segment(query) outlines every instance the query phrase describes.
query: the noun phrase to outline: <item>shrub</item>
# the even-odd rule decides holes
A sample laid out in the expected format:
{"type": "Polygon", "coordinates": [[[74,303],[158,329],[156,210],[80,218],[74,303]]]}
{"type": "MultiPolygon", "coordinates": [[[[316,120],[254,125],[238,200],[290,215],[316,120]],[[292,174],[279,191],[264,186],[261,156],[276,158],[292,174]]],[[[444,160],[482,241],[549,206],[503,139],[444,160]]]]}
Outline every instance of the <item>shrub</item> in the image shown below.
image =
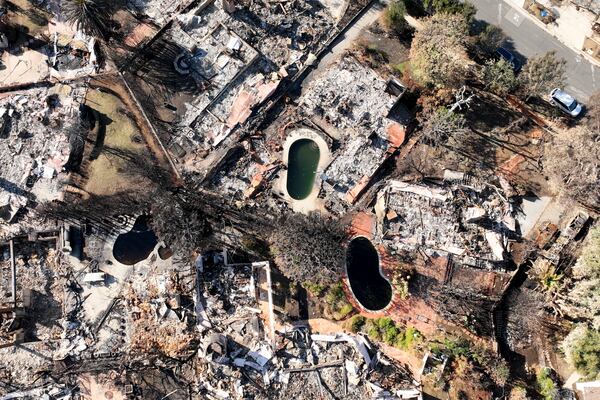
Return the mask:
{"type": "Polygon", "coordinates": [[[508,381],[510,377],[510,369],[508,363],[502,358],[497,357],[491,366],[490,373],[491,378],[496,384],[500,386],[504,386],[508,381]]]}
{"type": "Polygon", "coordinates": [[[302,284],[302,285],[311,295],[317,297],[321,295],[324,291],[325,290],[325,286],[307,281],[302,284]]]}
{"type": "Polygon", "coordinates": [[[386,330],[390,327],[394,327],[395,325],[392,319],[388,317],[383,317],[375,320],[378,327],[381,331],[385,331],[386,330]]]}
{"type": "Polygon", "coordinates": [[[470,344],[465,340],[461,338],[452,338],[450,339],[445,339],[444,344],[450,355],[456,358],[460,356],[466,357],[470,358],[471,354],[470,349],[470,344]]]}
{"type": "Polygon", "coordinates": [[[415,328],[410,325],[402,334],[398,336],[396,343],[396,347],[401,349],[406,350],[412,349],[417,341],[421,339],[421,335],[419,331],[415,328]]]}
{"type": "Polygon", "coordinates": [[[241,240],[241,244],[244,249],[250,253],[256,255],[260,256],[264,258],[269,258],[270,254],[268,243],[251,235],[244,235],[241,240]]]}
{"type": "Polygon", "coordinates": [[[399,333],[399,331],[393,324],[392,326],[388,326],[383,332],[383,339],[386,344],[391,345],[395,344],[399,333]]]}
{"type": "Polygon", "coordinates": [[[351,332],[356,333],[358,332],[365,326],[366,322],[366,318],[360,315],[356,315],[351,319],[350,324],[350,328],[351,332]]]}
{"type": "Polygon", "coordinates": [[[544,368],[537,372],[536,381],[536,385],[538,393],[542,396],[544,400],[553,400],[557,393],[557,387],[554,381],[551,376],[551,369],[547,368],[544,368]]]}
{"type": "Polygon", "coordinates": [[[326,295],[325,298],[327,306],[334,319],[339,320],[346,318],[352,311],[353,309],[352,305],[348,302],[345,294],[343,289],[343,285],[341,281],[331,286],[326,295]]]}
{"type": "Polygon", "coordinates": [[[337,319],[343,319],[347,317],[353,310],[353,308],[351,304],[346,302],[340,307],[338,312],[337,313],[337,319]]]}
{"type": "Polygon", "coordinates": [[[377,326],[372,326],[367,330],[369,338],[375,341],[379,341],[381,338],[380,332],[377,326]]]}
{"type": "Polygon", "coordinates": [[[405,62],[400,62],[402,63],[392,65],[392,69],[399,75],[402,76],[406,72],[409,67],[408,61],[403,61],[405,62]]]}
{"type": "Polygon", "coordinates": [[[345,299],[345,294],[343,290],[343,286],[341,281],[331,286],[327,293],[326,298],[327,303],[331,305],[332,305],[341,301],[345,299]]]}
{"type": "Polygon", "coordinates": [[[515,387],[511,390],[509,400],[527,400],[529,399],[525,388],[518,386],[516,387],[515,387]]]}

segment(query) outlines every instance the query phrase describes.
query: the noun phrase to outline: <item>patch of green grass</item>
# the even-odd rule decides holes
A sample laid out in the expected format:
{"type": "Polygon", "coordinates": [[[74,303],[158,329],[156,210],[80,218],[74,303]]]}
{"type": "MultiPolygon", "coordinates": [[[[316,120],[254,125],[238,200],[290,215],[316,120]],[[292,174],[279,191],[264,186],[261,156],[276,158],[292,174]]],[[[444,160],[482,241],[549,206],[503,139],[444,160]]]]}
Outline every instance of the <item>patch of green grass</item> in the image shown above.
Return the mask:
{"type": "Polygon", "coordinates": [[[392,70],[398,74],[399,75],[403,75],[407,69],[408,67],[408,61],[405,61],[400,63],[391,65],[392,70]]]}

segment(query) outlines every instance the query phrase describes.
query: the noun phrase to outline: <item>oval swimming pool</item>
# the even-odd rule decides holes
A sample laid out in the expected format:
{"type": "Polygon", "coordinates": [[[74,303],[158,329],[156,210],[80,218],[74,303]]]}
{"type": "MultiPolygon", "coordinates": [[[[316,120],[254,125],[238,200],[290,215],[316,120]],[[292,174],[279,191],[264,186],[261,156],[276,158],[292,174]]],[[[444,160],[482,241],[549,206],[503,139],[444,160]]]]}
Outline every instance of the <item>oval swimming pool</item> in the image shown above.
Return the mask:
{"type": "Polygon", "coordinates": [[[131,230],[118,236],[113,247],[113,257],[119,262],[126,265],[133,265],[147,258],[154,249],[159,240],[154,232],[148,226],[149,216],[139,216],[136,220],[131,230]]]}
{"type": "Polygon", "coordinates": [[[379,266],[379,256],[377,251],[369,239],[363,237],[356,237],[348,244],[346,264],[348,278],[350,283],[350,287],[356,298],[365,309],[372,311],[378,311],[384,309],[390,302],[392,298],[392,288],[390,284],[381,274],[379,266]]]}
{"type": "Polygon", "coordinates": [[[315,179],[316,173],[320,158],[320,153],[318,145],[312,140],[303,138],[292,143],[289,149],[288,156],[288,169],[286,186],[289,194],[294,200],[302,200],[308,197],[312,191],[315,179]]]}

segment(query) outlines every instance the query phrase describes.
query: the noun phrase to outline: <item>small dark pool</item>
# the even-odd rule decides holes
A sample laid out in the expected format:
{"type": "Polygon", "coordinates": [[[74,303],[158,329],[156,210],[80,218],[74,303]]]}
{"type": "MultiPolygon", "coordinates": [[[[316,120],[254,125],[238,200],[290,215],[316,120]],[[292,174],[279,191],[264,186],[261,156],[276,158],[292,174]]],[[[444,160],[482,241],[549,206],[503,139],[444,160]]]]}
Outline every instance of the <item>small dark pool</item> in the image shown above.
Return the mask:
{"type": "Polygon", "coordinates": [[[383,309],[390,303],[392,296],[392,288],[390,284],[381,274],[379,268],[379,257],[377,251],[370,241],[363,237],[357,237],[350,242],[347,252],[347,273],[351,288],[356,298],[364,308],[368,310],[377,311],[383,309]]]}
{"type": "Polygon", "coordinates": [[[133,265],[147,258],[153,250],[158,242],[158,238],[148,226],[149,216],[139,216],[136,220],[132,228],[129,232],[122,234],[118,236],[113,247],[113,255],[118,262],[127,265],[133,265]]]}
{"type": "Polygon", "coordinates": [[[290,196],[296,200],[302,200],[308,197],[313,189],[317,168],[319,163],[320,155],[319,147],[313,140],[307,139],[299,139],[292,143],[289,149],[288,159],[287,189],[290,196]]]}

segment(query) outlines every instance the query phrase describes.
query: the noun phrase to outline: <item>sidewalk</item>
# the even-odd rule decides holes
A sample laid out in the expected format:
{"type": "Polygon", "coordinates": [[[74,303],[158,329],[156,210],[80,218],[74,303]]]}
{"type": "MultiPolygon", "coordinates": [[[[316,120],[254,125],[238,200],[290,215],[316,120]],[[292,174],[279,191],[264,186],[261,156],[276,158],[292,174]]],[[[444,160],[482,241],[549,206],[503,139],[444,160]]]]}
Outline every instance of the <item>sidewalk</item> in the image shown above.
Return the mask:
{"type": "Polygon", "coordinates": [[[556,52],[558,57],[566,60],[566,81],[563,88],[569,93],[585,104],[593,93],[600,91],[600,65],[591,62],[578,51],[564,44],[547,30],[544,25],[515,2],[524,0],[471,0],[477,9],[475,19],[499,26],[508,37],[507,48],[515,53],[525,63],[527,59],[552,51],[556,52]]]}
{"type": "Polygon", "coordinates": [[[559,7],[555,6],[548,0],[536,0],[536,2],[551,10],[557,18],[554,23],[545,24],[533,15],[524,7],[529,2],[525,0],[505,0],[508,4],[521,11],[525,17],[544,30],[575,52],[579,54],[591,63],[600,67],[600,61],[594,58],[583,50],[584,42],[587,37],[592,37],[593,34],[592,27],[597,18],[595,14],[582,8],[577,10],[575,6],[569,2],[559,7]]]}

